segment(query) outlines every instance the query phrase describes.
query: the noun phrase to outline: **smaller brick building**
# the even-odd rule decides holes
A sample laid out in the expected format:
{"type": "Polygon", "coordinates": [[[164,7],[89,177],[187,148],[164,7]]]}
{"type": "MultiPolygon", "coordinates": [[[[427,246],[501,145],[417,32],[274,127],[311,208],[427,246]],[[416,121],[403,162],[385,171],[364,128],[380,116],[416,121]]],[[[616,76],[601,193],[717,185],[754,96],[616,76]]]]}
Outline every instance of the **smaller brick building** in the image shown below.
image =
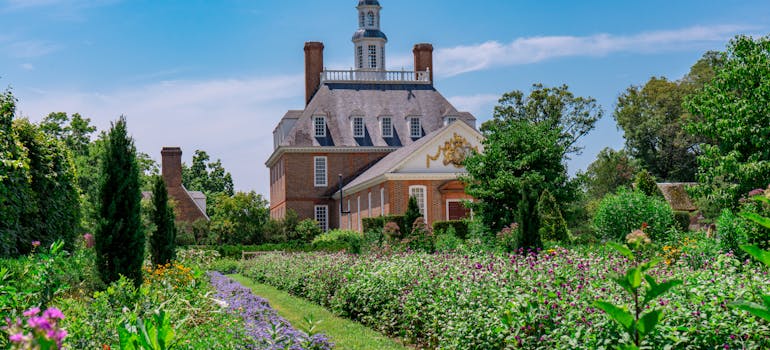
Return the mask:
{"type": "Polygon", "coordinates": [[[169,196],[174,202],[174,209],[176,220],[191,223],[197,220],[202,219],[208,220],[206,213],[206,196],[202,192],[196,191],[189,191],[182,185],[182,165],[181,161],[182,151],[180,147],[163,147],[161,152],[162,158],[162,176],[165,182],[169,196]]]}

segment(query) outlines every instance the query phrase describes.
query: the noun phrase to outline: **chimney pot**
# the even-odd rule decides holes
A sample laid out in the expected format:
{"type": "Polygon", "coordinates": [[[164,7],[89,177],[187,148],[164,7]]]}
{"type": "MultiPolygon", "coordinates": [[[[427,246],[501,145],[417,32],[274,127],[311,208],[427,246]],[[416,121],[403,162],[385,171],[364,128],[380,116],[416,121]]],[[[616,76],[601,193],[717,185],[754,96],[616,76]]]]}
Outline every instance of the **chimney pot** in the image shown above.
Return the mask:
{"type": "Polygon", "coordinates": [[[306,105],[308,104],[320,85],[320,75],[323,70],[323,53],[324,45],[320,42],[306,42],[304,47],[305,57],[305,76],[306,98],[306,105]]]}

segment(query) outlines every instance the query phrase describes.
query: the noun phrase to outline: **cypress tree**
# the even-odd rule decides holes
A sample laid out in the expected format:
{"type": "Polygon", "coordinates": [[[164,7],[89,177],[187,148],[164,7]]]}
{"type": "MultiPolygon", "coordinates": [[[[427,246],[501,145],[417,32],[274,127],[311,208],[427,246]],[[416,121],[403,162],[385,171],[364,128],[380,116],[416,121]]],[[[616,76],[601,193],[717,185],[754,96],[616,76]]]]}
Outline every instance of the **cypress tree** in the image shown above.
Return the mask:
{"type": "Polygon", "coordinates": [[[537,208],[540,219],[540,233],[541,239],[562,242],[567,242],[569,238],[569,235],[565,219],[563,217],[555,198],[547,188],[542,193],[538,202],[537,208]]]}
{"type": "Polygon", "coordinates": [[[139,177],[139,171],[133,139],[128,136],[125,117],[121,116],[111,127],[107,137],[107,144],[102,163],[102,175],[99,196],[99,222],[95,233],[96,262],[103,281],[108,284],[119,279],[120,274],[132,280],[137,287],[142,283],[142,268],[145,252],[145,237],[141,222],[140,205],[141,197],[139,177]]]}
{"type": "Polygon", "coordinates": [[[155,231],[150,238],[151,256],[153,265],[161,265],[171,262],[175,257],[175,246],[176,236],[175,217],[172,209],[168,202],[168,194],[165,182],[162,177],[156,176],[154,181],[153,194],[153,205],[152,220],[156,227],[155,231]]]}
{"type": "Polygon", "coordinates": [[[403,224],[402,231],[404,236],[408,236],[412,232],[412,228],[414,223],[416,219],[423,216],[420,212],[418,203],[416,198],[410,195],[408,202],[407,209],[404,215],[403,221],[404,225],[403,224]]]}

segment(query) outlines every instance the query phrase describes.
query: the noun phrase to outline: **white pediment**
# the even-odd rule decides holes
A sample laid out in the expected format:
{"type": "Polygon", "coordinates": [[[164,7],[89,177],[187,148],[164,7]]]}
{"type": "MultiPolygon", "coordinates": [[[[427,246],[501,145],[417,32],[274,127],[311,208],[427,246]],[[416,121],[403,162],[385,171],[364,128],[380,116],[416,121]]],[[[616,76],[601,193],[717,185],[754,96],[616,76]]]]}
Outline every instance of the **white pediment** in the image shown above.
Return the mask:
{"type": "Polygon", "coordinates": [[[477,131],[462,121],[458,121],[451,124],[432,137],[427,143],[423,145],[408,156],[393,169],[392,173],[462,173],[467,172],[462,165],[463,159],[473,151],[482,152],[483,148],[482,142],[483,136],[477,131]]]}

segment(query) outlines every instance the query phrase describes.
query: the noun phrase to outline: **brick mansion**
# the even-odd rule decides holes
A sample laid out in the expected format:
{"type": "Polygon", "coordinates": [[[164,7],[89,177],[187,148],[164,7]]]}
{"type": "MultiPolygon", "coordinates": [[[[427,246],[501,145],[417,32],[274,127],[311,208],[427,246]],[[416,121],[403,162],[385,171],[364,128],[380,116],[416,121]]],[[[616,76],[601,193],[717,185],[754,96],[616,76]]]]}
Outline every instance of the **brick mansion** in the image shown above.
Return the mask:
{"type": "Polygon", "coordinates": [[[270,171],[270,213],[272,218],[279,219],[293,209],[301,219],[312,218],[325,230],[336,228],[360,230],[362,218],[404,213],[409,197],[415,197],[428,224],[442,220],[459,219],[469,214],[460,201],[470,199],[457,177],[465,172],[461,162],[471,150],[481,151],[483,137],[476,128],[476,118],[470,113],[457,110],[433,85],[433,46],[425,43],[414,45],[414,71],[387,71],[385,49],[388,40],[380,26],[380,3],[376,0],[359,0],[357,8],[358,28],[352,36],[354,70],[328,70],[324,68],[323,42],[305,42],[305,109],[287,111],[273,131],[274,150],[265,163],[270,171]]]}

